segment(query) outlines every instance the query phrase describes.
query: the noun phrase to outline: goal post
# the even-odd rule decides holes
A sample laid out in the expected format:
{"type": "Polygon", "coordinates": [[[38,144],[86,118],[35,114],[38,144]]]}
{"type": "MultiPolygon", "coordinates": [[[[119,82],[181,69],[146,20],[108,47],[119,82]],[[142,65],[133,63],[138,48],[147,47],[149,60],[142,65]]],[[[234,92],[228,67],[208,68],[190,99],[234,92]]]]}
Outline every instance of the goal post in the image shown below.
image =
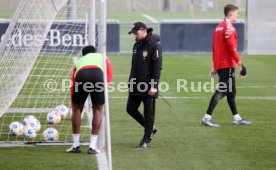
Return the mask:
{"type": "Polygon", "coordinates": [[[264,1],[256,0],[247,0],[247,53],[251,55],[275,55],[276,53],[276,47],[275,49],[276,43],[276,30],[275,32],[276,27],[275,12],[276,1],[274,0],[268,0],[264,1]]]}
{"type": "Polygon", "coordinates": [[[106,0],[100,0],[99,28],[99,50],[102,54],[103,56],[104,70],[104,93],[105,97],[104,114],[104,121],[105,121],[102,126],[102,132],[105,135],[101,135],[101,138],[106,136],[106,140],[103,138],[102,139],[102,141],[106,141],[106,146],[107,150],[106,149],[107,155],[107,161],[108,169],[111,170],[112,170],[111,143],[110,121],[109,112],[109,100],[107,82],[107,77],[106,68],[107,68],[105,60],[106,60],[106,37],[107,33],[106,10],[106,0]],[[105,128],[103,128],[104,125],[105,128]]]}

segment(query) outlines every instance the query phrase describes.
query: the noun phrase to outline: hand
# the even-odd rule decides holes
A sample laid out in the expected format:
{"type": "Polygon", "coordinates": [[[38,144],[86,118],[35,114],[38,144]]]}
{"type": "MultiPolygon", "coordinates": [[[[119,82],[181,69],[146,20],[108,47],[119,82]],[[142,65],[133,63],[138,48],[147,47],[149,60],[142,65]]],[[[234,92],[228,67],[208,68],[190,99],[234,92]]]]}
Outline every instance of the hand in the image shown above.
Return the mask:
{"type": "Polygon", "coordinates": [[[244,65],[242,63],[240,67],[239,66],[240,71],[240,75],[243,79],[244,76],[245,78],[247,74],[247,71],[244,65]]]}
{"type": "Polygon", "coordinates": [[[154,96],[157,92],[157,89],[155,88],[151,88],[148,93],[150,96],[154,96]]]}
{"type": "Polygon", "coordinates": [[[217,71],[213,69],[212,69],[209,76],[212,78],[215,78],[217,75],[217,71]]]}

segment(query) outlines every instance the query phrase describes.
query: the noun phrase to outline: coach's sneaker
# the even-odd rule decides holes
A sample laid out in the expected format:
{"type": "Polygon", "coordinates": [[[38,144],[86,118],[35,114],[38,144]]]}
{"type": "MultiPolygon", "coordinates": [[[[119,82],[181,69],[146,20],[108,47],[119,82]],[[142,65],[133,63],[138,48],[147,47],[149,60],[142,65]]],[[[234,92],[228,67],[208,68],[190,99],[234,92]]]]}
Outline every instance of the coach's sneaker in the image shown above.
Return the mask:
{"type": "Polygon", "coordinates": [[[81,152],[80,147],[80,146],[75,147],[75,149],[72,145],[70,148],[66,150],[66,152],[71,153],[80,153],[81,152]]]}
{"type": "Polygon", "coordinates": [[[148,143],[146,141],[142,140],[137,146],[137,148],[147,149],[146,148],[148,147],[148,143]]]}
{"type": "Polygon", "coordinates": [[[100,151],[96,149],[90,148],[89,148],[87,152],[89,154],[96,154],[100,153],[100,151]]]}
{"type": "Polygon", "coordinates": [[[235,120],[234,121],[234,125],[249,125],[253,123],[248,121],[247,121],[244,119],[240,119],[239,121],[235,120]]]}
{"type": "Polygon", "coordinates": [[[139,148],[144,148],[144,149],[148,147],[150,142],[151,142],[152,139],[145,136],[144,135],[141,141],[137,146],[139,148]]]}
{"type": "Polygon", "coordinates": [[[201,120],[202,125],[213,127],[220,127],[220,125],[214,122],[210,119],[202,118],[202,122],[201,120]]]}
{"type": "MultiPolygon", "coordinates": [[[[152,140],[154,136],[158,131],[158,129],[154,127],[151,133],[150,139],[152,140]]],[[[149,140],[149,142],[150,142],[150,141],[149,140]]]]}

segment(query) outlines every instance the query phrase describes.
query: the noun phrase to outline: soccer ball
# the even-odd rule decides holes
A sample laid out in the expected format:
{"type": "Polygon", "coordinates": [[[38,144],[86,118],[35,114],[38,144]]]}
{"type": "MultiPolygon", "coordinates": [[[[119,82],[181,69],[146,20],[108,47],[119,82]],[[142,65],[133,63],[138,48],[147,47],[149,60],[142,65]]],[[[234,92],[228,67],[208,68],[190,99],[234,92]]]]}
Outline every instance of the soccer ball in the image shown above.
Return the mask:
{"type": "Polygon", "coordinates": [[[32,123],[30,122],[34,122],[32,121],[36,119],[36,117],[32,115],[28,115],[24,117],[23,121],[23,125],[26,125],[32,123]]]}
{"type": "Polygon", "coordinates": [[[23,125],[25,126],[29,126],[35,129],[37,133],[38,131],[39,133],[41,126],[41,125],[37,118],[35,116],[29,115],[27,116],[23,119],[23,125]]]}
{"type": "Polygon", "coordinates": [[[60,122],[61,118],[61,117],[60,113],[55,110],[52,111],[47,114],[47,122],[49,122],[51,124],[58,124],[60,122]]]}
{"type": "Polygon", "coordinates": [[[36,121],[36,125],[35,129],[37,133],[40,131],[41,127],[41,123],[37,120],[36,121]]]}
{"type": "Polygon", "coordinates": [[[33,127],[29,126],[24,126],[23,131],[23,137],[26,138],[35,138],[37,134],[36,131],[33,127]]]}
{"type": "Polygon", "coordinates": [[[13,122],[9,125],[9,134],[12,135],[22,135],[24,126],[23,125],[23,124],[17,121],[13,122]]]}
{"type": "Polygon", "coordinates": [[[59,137],[59,132],[54,128],[46,128],[48,129],[44,130],[43,135],[43,139],[44,141],[57,142],[59,137]]]}
{"type": "Polygon", "coordinates": [[[60,113],[61,117],[64,118],[68,115],[69,111],[67,107],[64,105],[59,105],[61,106],[57,106],[55,109],[56,111],[60,113]]]}

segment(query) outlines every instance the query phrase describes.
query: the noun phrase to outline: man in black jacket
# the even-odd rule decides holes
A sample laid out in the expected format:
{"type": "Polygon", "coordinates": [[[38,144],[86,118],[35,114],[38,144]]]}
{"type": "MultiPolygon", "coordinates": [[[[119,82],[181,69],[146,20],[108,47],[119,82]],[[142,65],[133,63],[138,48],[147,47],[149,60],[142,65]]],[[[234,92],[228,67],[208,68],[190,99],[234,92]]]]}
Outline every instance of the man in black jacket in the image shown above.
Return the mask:
{"type": "Polygon", "coordinates": [[[129,80],[129,93],[126,111],[131,115],[140,125],[144,127],[144,135],[141,141],[137,147],[142,148],[147,148],[157,130],[154,126],[155,108],[155,101],[158,96],[158,84],[162,67],[162,52],[160,42],[160,37],[157,35],[152,33],[152,29],[150,28],[148,29],[144,23],[140,22],[136,22],[131,30],[129,34],[133,33],[136,41],[133,47],[132,64],[129,80]],[[141,103],[142,101],[144,105],[144,115],[141,114],[138,109],[141,103]]]}

